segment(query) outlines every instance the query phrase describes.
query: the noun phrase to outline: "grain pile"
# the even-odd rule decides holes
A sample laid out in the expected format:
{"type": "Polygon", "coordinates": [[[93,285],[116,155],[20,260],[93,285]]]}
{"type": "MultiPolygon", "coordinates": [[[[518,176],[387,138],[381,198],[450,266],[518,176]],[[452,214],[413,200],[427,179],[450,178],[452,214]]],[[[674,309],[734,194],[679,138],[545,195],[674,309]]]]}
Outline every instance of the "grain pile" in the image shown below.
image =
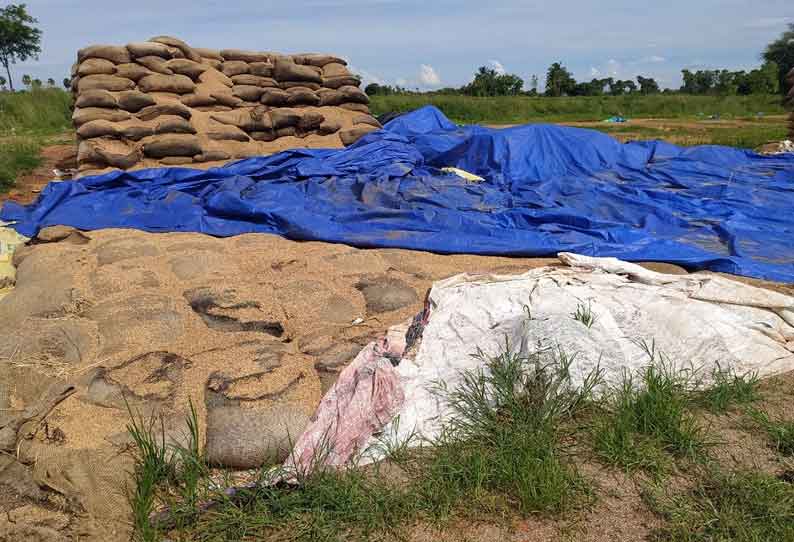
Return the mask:
{"type": "Polygon", "coordinates": [[[73,119],[78,138],[78,166],[81,175],[95,174],[112,169],[126,170],[166,166],[212,167],[229,160],[272,153],[291,148],[336,148],[352,144],[366,133],[380,128],[378,121],[369,114],[368,97],[359,87],[360,79],[349,71],[344,60],[332,55],[315,53],[289,55],[228,49],[219,51],[192,47],[177,38],[163,36],[125,46],[93,45],[80,50],[72,72],[72,88],[75,104],[73,119]]]}

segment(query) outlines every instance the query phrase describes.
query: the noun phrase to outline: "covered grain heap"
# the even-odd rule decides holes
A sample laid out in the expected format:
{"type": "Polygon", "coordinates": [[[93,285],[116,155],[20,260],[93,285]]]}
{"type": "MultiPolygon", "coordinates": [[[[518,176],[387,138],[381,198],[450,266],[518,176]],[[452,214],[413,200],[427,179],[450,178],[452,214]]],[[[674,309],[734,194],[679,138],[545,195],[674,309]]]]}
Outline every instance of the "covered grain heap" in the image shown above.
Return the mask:
{"type": "Polygon", "coordinates": [[[192,47],[177,38],[163,36],[125,46],[93,45],[80,50],[71,76],[75,103],[73,121],[78,137],[78,163],[80,175],[94,174],[114,169],[124,170],[168,166],[211,167],[229,160],[272,153],[291,148],[335,148],[350,145],[367,133],[381,127],[378,121],[369,114],[368,97],[359,87],[360,79],[349,71],[344,60],[333,55],[312,53],[290,55],[229,49],[219,51],[192,47]]]}

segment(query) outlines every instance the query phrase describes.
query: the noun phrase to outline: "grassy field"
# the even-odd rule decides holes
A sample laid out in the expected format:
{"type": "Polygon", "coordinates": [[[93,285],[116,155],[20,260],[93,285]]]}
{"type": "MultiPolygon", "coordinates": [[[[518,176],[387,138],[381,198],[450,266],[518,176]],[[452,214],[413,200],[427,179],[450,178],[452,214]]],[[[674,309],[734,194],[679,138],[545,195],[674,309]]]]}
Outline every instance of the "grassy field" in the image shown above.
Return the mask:
{"type": "Polygon", "coordinates": [[[71,95],[59,89],[42,89],[37,91],[13,93],[6,92],[0,93],[0,192],[10,188],[18,176],[32,170],[39,165],[41,160],[39,154],[42,146],[55,137],[71,128],[71,95]]]}
{"type": "Polygon", "coordinates": [[[483,98],[453,95],[426,95],[411,95],[373,96],[371,106],[373,113],[380,114],[392,111],[406,112],[427,105],[433,105],[439,108],[452,120],[459,123],[514,124],[527,122],[596,121],[619,115],[630,118],[694,118],[718,114],[723,118],[746,118],[759,114],[784,114],[780,96],[743,96],[637,95],[593,97],[567,97],[550,99],[541,97],[505,97],[483,98]]]}
{"type": "MultiPolygon", "coordinates": [[[[166,446],[157,421],[134,418],[128,428],[136,444],[136,484],[129,492],[138,541],[152,542],[164,539],[206,541],[249,540],[329,541],[340,540],[503,540],[526,525],[541,539],[594,540],[611,527],[648,529],[640,538],[659,541],[726,542],[794,541],[794,423],[778,417],[791,400],[791,382],[761,383],[756,377],[717,370],[706,387],[695,371],[678,368],[650,349],[647,369],[608,385],[597,367],[579,388],[572,386],[569,368],[573,359],[562,352],[526,359],[507,349],[493,358],[482,357],[488,370],[468,373],[458,388],[439,391],[441,400],[447,401],[454,414],[437,439],[418,448],[386,439],[378,445],[387,460],[365,469],[323,469],[294,473],[299,485],[263,483],[275,473],[266,468],[253,478],[262,484],[230,495],[222,487],[233,482],[206,464],[199,447],[198,424],[194,410],[187,420],[190,436],[187,446],[166,446]],[[632,503],[629,518],[615,513],[616,494],[632,503]],[[476,534],[484,523],[501,533],[476,534]],[[152,513],[168,507],[168,516],[152,513]],[[429,538],[420,535],[428,529],[434,534],[429,538]]],[[[586,309],[574,316],[588,326],[586,309]]]]}

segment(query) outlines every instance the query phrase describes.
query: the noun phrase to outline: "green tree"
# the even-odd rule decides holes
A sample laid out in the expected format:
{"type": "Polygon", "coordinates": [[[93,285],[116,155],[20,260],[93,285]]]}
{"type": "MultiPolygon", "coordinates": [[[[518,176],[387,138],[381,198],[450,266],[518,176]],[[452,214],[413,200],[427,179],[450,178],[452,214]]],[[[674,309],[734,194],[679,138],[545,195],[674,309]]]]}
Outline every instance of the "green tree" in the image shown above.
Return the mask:
{"type": "Polygon", "coordinates": [[[658,94],[660,92],[660,88],[657,82],[652,78],[647,78],[642,76],[638,76],[637,81],[639,84],[639,92],[644,95],[658,94]]]}
{"type": "Polygon", "coordinates": [[[460,90],[465,94],[475,96],[508,96],[520,94],[524,83],[523,79],[516,75],[512,74],[500,74],[495,70],[482,65],[476,73],[473,81],[460,90]]]}
{"type": "Polygon", "coordinates": [[[575,90],[576,82],[571,73],[559,62],[555,62],[549,68],[547,72],[546,83],[546,88],[545,95],[551,97],[559,97],[565,95],[571,95],[575,90]]]}
{"type": "Polygon", "coordinates": [[[1,90],[5,91],[7,82],[6,78],[2,76],[0,76],[0,90],[1,90]]]}
{"type": "MultiPolygon", "coordinates": [[[[32,82],[32,78],[28,74],[24,74],[22,78],[22,82],[26,87],[30,86],[32,82]]],[[[12,88],[13,91],[13,85],[11,88],[12,88]]]]}
{"type": "Polygon", "coordinates": [[[71,88],[72,81],[71,78],[67,78],[64,78],[62,82],[63,85],[66,90],[70,90],[71,88]]]}
{"type": "Polygon", "coordinates": [[[380,94],[381,87],[379,84],[375,83],[370,83],[372,84],[367,85],[364,90],[367,95],[370,96],[376,95],[380,94]]]}
{"type": "Polygon", "coordinates": [[[54,79],[52,78],[48,78],[47,81],[47,85],[50,87],[54,87],[55,85],[56,84],[54,79]]]}
{"type": "Polygon", "coordinates": [[[0,9],[0,62],[7,72],[10,89],[14,90],[13,82],[10,69],[10,65],[20,61],[24,62],[29,58],[37,59],[40,52],[41,31],[33,26],[39,22],[27,13],[25,4],[11,4],[6,7],[0,9]]]}
{"type": "Polygon", "coordinates": [[[36,78],[31,81],[31,85],[33,89],[40,89],[42,86],[42,82],[40,79],[36,78]]]}
{"type": "Polygon", "coordinates": [[[769,44],[762,55],[763,59],[767,62],[773,62],[777,65],[778,73],[778,90],[785,93],[787,89],[786,77],[790,70],[794,69],[794,23],[790,23],[788,30],[783,33],[780,38],[769,44]]]}

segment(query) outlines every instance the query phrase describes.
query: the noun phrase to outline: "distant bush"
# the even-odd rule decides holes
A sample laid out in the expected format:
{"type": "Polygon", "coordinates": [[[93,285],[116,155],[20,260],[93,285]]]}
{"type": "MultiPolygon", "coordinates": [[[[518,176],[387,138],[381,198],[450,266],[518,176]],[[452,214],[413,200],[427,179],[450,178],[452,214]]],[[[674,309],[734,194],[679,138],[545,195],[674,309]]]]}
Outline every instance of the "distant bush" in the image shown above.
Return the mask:
{"type": "Polygon", "coordinates": [[[26,92],[0,92],[0,136],[19,135],[50,135],[59,133],[71,128],[71,94],[57,88],[41,88],[26,92]]]}
{"type": "Polygon", "coordinates": [[[504,124],[545,121],[586,120],[600,120],[616,115],[632,118],[657,118],[695,117],[701,114],[708,115],[718,114],[724,118],[753,116],[758,113],[771,114],[785,114],[779,95],[724,96],[698,96],[675,94],[665,94],[646,96],[639,94],[617,96],[569,97],[553,98],[520,96],[480,97],[426,93],[416,94],[375,95],[371,97],[371,109],[375,115],[393,111],[406,112],[427,105],[434,105],[443,111],[451,120],[461,123],[485,123],[504,124]]]}

